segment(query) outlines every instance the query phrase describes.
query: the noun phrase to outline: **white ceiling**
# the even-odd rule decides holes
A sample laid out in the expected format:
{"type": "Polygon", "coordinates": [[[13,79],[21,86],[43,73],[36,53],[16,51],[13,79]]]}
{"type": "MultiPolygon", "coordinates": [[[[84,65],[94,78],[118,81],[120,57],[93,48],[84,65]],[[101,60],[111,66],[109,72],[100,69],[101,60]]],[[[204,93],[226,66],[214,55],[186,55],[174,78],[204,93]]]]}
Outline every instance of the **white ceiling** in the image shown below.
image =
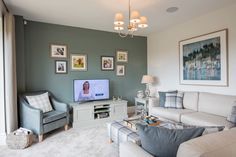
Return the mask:
{"type": "MultiPolygon", "coordinates": [[[[4,0],[10,11],[17,15],[22,15],[25,19],[30,20],[51,23],[86,28],[107,31],[114,32],[113,27],[114,14],[117,12],[123,12],[126,18],[128,15],[128,0],[4,0]]],[[[131,0],[132,8],[139,11],[141,15],[148,16],[148,21],[149,27],[145,29],[141,30],[135,34],[145,36],[153,32],[159,31],[166,28],[176,24],[184,22],[193,18],[207,13],[220,8],[236,3],[236,0],[131,0]],[[175,6],[173,7],[179,7],[179,10],[175,13],[166,13],[166,8],[175,6]]]]}

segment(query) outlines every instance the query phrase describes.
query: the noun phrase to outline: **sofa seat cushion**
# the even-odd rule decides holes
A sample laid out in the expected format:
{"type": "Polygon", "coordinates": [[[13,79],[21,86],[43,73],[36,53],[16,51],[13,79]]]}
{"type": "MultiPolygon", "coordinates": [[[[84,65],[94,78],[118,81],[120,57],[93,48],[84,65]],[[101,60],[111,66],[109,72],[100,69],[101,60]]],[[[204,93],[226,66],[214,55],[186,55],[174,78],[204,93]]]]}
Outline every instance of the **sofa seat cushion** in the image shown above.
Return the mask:
{"type": "Polygon", "coordinates": [[[53,110],[54,111],[47,112],[43,114],[43,124],[52,122],[59,119],[66,117],[66,112],[59,111],[53,110]]]}
{"type": "Polygon", "coordinates": [[[199,137],[185,142],[181,144],[179,148],[177,153],[177,157],[223,157],[221,156],[228,157],[235,157],[236,155],[236,129],[232,129],[228,130],[199,137]]]}
{"type": "Polygon", "coordinates": [[[201,126],[225,126],[225,129],[229,129],[235,126],[234,125],[234,124],[226,120],[226,117],[219,116],[207,113],[199,112],[194,112],[196,113],[186,114],[182,115],[181,118],[181,122],[185,124],[201,126]]]}
{"type": "Polygon", "coordinates": [[[164,118],[178,122],[180,122],[180,118],[182,114],[186,114],[195,112],[197,112],[192,110],[186,109],[177,109],[169,108],[157,107],[153,107],[151,111],[150,112],[151,115],[164,118]]]}

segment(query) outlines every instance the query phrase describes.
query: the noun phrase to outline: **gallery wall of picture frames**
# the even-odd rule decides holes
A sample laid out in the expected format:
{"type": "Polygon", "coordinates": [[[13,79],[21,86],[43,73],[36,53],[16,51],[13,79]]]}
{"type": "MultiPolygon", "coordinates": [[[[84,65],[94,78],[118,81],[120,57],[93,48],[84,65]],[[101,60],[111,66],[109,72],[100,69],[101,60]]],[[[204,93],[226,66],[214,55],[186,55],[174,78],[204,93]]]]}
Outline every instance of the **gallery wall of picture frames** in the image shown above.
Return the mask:
{"type": "MultiPolygon", "coordinates": [[[[70,54],[70,57],[69,57],[68,48],[66,44],[50,44],[50,56],[52,59],[56,59],[55,62],[55,73],[58,74],[66,74],[68,73],[68,69],[70,69],[70,71],[87,71],[88,69],[88,64],[87,62],[88,58],[87,54],[79,54],[73,53],[75,54],[70,54]],[[68,58],[69,58],[70,68],[68,68],[68,58]]],[[[128,63],[128,52],[129,51],[120,49],[116,51],[116,57],[112,56],[101,56],[101,70],[104,71],[114,71],[115,68],[116,70],[116,75],[119,76],[125,76],[125,65],[120,63],[128,63]],[[116,67],[115,65],[115,59],[117,63],[116,67]]]]}

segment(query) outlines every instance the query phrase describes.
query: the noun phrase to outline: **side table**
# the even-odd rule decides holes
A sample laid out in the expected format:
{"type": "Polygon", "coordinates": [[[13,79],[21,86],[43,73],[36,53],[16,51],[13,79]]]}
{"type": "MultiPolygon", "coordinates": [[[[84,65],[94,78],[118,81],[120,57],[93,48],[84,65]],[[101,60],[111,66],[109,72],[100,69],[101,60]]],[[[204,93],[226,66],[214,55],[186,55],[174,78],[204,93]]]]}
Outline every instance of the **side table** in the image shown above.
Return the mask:
{"type": "Polygon", "coordinates": [[[135,97],[135,114],[137,115],[138,112],[142,112],[142,110],[148,111],[148,104],[149,98],[139,98],[135,97]]]}

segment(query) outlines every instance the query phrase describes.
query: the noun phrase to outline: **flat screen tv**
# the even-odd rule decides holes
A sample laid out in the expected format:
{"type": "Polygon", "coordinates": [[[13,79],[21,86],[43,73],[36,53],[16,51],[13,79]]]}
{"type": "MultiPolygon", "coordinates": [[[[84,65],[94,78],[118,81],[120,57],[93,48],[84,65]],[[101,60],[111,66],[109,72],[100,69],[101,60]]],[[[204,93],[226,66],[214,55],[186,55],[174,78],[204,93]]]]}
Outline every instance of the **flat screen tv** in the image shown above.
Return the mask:
{"type": "Polygon", "coordinates": [[[109,80],[105,79],[101,79],[99,80],[74,80],[73,84],[74,88],[74,101],[76,102],[80,102],[98,100],[109,99],[109,80]]]}

